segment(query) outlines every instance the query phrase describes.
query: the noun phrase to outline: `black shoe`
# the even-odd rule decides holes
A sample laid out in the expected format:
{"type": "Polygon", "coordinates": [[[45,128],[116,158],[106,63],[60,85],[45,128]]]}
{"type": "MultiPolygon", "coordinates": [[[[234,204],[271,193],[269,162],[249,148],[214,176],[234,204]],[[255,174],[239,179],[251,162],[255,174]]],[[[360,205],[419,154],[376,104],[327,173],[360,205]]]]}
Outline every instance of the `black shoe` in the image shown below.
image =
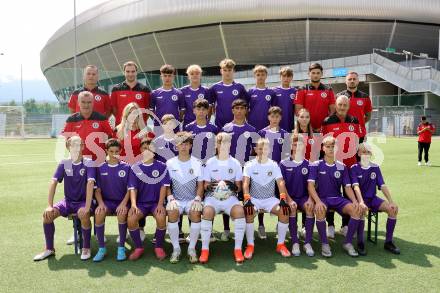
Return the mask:
{"type": "Polygon", "coordinates": [[[385,250],[389,251],[394,254],[398,255],[400,254],[400,250],[399,248],[395,246],[393,242],[385,242],[384,247],[385,250]]]}
{"type": "Polygon", "coordinates": [[[365,244],[363,243],[358,243],[357,248],[358,254],[361,256],[366,256],[367,254],[366,247],[365,249],[365,244]]]}

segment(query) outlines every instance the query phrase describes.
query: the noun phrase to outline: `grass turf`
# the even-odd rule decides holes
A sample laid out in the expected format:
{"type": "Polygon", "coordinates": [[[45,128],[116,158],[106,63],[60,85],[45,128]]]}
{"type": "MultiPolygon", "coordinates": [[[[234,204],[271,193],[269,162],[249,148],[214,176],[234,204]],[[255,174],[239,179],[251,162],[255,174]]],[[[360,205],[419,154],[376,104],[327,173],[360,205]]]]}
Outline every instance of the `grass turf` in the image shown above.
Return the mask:
{"type": "MultiPolygon", "coordinates": [[[[35,263],[31,260],[44,246],[41,216],[46,204],[48,182],[56,166],[54,155],[56,140],[0,140],[0,201],[0,229],[2,253],[0,287],[2,292],[17,291],[23,292],[47,291],[105,291],[109,292],[125,290],[132,291],[196,291],[205,290],[222,292],[235,290],[265,292],[272,290],[279,292],[308,291],[399,291],[403,292],[428,291],[437,291],[440,286],[440,234],[438,230],[440,219],[440,203],[438,199],[440,186],[440,155],[439,140],[434,140],[431,150],[431,157],[434,164],[431,168],[416,166],[417,143],[415,138],[387,138],[387,143],[377,144],[385,154],[382,170],[387,184],[400,208],[394,240],[403,252],[399,257],[383,251],[383,242],[386,216],[382,213],[379,218],[379,240],[377,245],[367,243],[368,256],[350,259],[341,249],[342,237],[338,235],[336,241],[331,241],[334,256],[328,260],[320,256],[316,230],[313,244],[317,257],[283,258],[275,253],[275,218],[266,216],[265,221],[269,236],[267,241],[256,240],[256,252],[253,260],[238,266],[232,260],[233,240],[227,243],[217,242],[212,244],[210,262],[206,265],[190,265],[186,259],[186,244],[182,247],[183,257],[180,263],[173,265],[166,261],[160,262],[154,259],[151,241],[145,241],[146,255],[137,262],[119,262],[115,261],[117,226],[115,218],[108,218],[106,226],[108,257],[101,263],[83,262],[73,254],[73,247],[64,245],[72,232],[72,223],[62,218],[56,220],[55,244],[57,256],[46,261],[35,263]]],[[[147,219],[147,237],[151,240],[154,229],[152,217],[147,219]]],[[[219,216],[214,224],[217,231],[222,230],[222,221],[219,216]]],[[[62,185],[59,185],[55,202],[62,198],[62,185]]],[[[92,247],[94,254],[98,246],[93,238],[92,247]]],[[[171,245],[166,243],[166,251],[171,252],[171,245]]],[[[336,216],[336,227],[340,222],[340,217],[336,216]]],[[[188,231],[186,218],[183,227],[188,231]]],[[[132,247],[130,239],[126,247],[132,247]]]]}

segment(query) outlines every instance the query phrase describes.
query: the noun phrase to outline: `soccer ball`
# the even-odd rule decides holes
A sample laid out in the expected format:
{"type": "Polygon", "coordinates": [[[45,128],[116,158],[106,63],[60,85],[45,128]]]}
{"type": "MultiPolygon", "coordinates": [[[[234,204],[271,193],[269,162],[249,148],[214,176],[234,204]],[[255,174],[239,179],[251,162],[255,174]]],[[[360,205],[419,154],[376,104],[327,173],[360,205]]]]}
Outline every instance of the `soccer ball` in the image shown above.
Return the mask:
{"type": "Polygon", "coordinates": [[[231,197],[232,193],[231,191],[224,181],[220,181],[214,191],[213,194],[216,199],[222,200],[227,199],[230,195],[231,197]]]}

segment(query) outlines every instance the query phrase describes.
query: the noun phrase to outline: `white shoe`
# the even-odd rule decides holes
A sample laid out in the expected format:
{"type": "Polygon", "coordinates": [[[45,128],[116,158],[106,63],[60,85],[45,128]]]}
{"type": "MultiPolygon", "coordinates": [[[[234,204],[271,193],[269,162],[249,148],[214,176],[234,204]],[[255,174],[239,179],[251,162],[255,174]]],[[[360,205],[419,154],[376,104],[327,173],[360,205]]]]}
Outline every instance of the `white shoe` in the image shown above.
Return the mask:
{"type": "Polygon", "coordinates": [[[419,166],[422,166],[422,163],[420,162],[419,161],[417,165],[419,166]]]}
{"type": "MultiPolygon", "coordinates": [[[[72,233],[72,235],[66,242],[67,245],[73,245],[75,241],[74,235],[72,233]]],[[[79,238],[77,241],[79,242],[79,238]]]]}
{"type": "Polygon", "coordinates": [[[82,251],[80,259],[84,261],[87,260],[91,258],[91,250],[86,248],[83,248],[82,251]]]}
{"type": "Polygon", "coordinates": [[[190,263],[192,263],[193,264],[198,262],[198,258],[197,255],[196,250],[192,248],[188,248],[188,251],[187,252],[190,263]]]}
{"type": "Polygon", "coordinates": [[[172,264],[178,263],[180,259],[181,251],[179,250],[174,250],[172,253],[172,254],[170,258],[170,263],[174,263],[172,264]]]}
{"type": "Polygon", "coordinates": [[[292,255],[296,257],[300,256],[301,252],[300,253],[300,248],[299,243],[294,243],[292,247],[292,255]]]}
{"type": "Polygon", "coordinates": [[[335,227],[333,226],[328,226],[327,233],[327,237],[333,239],[335,238],[335,227]]]}
{"type": "Polygon", "coordinates": [[[351,243],[345,243],[347,244],[343,244],[343,248],[348,254],[349,255],[353,257],[357,257],[359,255],[357,251],[356,251],[351,243]]]}
{"type": "Polygon", "coordinates": [[[45,259],[53,255],[55,255],[55,251],[51,250],[47,250],[47,249],[45,250],[41,253],[36,255],[33,259],[35,261],[40,261],[45,259]]]}
{"type": "Polygon", "coordinates": [[[314,252],[312,247],[310,243],[308,243],[303,246],[303,250],[304,250],[307,256],[312,257],[314,256],[314,252]]]}
{"type": "Polygon", "coordinates": [[[341,235],[344,235],[342,236],[346,237],[348,229],[348,226],[345,226],[341,227],[340,231],[339,231],[341,235]]]}
{"type": "Polygon", "coordinates": [[[327,257],[331,257],[332,255],[331,249],[329,244],[322,244],[322,247],[321,252],[322,256],[327,257]]]}
{"type": "Polygon", "coordinates": [[[265,227],[263,226],[259,226],[257,230],[257,233],[260,239],[267,239],[267,235],[265,229],[265,227]]]}
{"type": "Polygon", "coordinates": [[[431,166],[431,163],[429,161],[425,163],[425,166],[431,166]]]}
{"type": "Polygon", "coordinates": [[[144,230],[140,229],[140,236],[142,243],[144,241],[146,237],[145,232],[144,230]]]}
{"type": "Polygon", "coordinates": [[[229,241],[230,235],[230,231],[228,230],[224,230],[221,235],[221,241],[225,242],[229,241]]]}

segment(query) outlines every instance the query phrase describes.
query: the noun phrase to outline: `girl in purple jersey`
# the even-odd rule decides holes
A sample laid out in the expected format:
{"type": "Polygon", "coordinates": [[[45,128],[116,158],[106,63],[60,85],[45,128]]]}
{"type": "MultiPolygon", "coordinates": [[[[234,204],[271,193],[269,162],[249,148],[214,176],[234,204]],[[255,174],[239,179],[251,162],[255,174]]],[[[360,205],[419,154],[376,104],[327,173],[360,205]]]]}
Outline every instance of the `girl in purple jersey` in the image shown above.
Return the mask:
{"type": "MultiPolygon", "coordinates": [[[[386,212],[388,216],[386,227],[386,236],[384,245],[384,249],[395,254],[400,254],[400,250],[393,242],[393,234],[397,219],[398,207],[392,199],[390,191],[385,183],[379,166],[371,162],[372,151],[370,146],[366,143],[359,144],[358,155],[360,159],[359,163],[352,166],[350,170],[350,175],[355,192],[359,194],[363,199],[366,206],[369,209],[374,212],[386,212]],[[380,199],[377,195],[377,189],[381,190],[387,200],[380,199]]],[[[364,242],[364,218],[367,211],[367,208],[364,208],[357,235],[358,245],[358,251],[361,255],[365,255],[366,253],[364,242]]]]}
{"type": "Polygon", "coordinates": [[[90,248],[91,226],[90,215],[92,211],[92,203],[94,183],[94,168],[90,167],[91,161],[83,159],[82,152],[84,148],[84,143],[79,136],[71,136],[66,143],[66,147],[69,151],[70,155],[69,159],[60,162],[50,183],[48,199],[48,205],[43,214],[43,225],[46,244],[45,250],[34,257],[34,261],[41,261],[51,256],[55,255],[54,242],[55,227],[54,220],[60,216],[67,217],[72,214],[76,214],[81,222],[83,241],[81,260],[88,260],[91,256],[90,248]],[[64,180],[64,199],[54,205],[53,202],[56,190],[57,184],[64,180]]]}

